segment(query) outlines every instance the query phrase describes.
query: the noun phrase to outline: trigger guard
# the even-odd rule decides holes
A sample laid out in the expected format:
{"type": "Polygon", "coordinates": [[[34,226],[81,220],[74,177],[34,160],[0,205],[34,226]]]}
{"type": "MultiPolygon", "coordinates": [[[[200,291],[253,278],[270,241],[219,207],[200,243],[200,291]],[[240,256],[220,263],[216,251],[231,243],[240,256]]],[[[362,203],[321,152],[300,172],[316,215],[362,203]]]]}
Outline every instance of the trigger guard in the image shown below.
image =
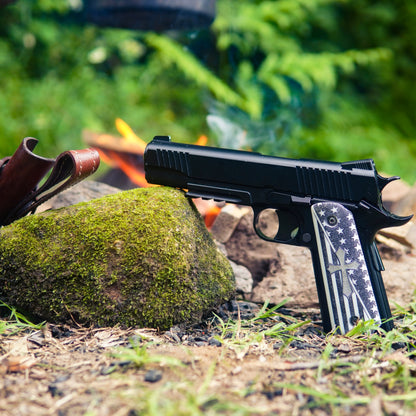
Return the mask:
{"type": "Polygon", "coordinates": [[[259,216],[263,210],[259,210],[255,213],[254,220],[254,228],[259,237],[265,240],[274,242],[287,243],[293,240],[298,235],[299,229],[299,223],[295,215],[289,211],[276,209],[275,211],[279,221],[278,230],[276,234],[273,238],[266,236],[258,226],[259,216]]]}

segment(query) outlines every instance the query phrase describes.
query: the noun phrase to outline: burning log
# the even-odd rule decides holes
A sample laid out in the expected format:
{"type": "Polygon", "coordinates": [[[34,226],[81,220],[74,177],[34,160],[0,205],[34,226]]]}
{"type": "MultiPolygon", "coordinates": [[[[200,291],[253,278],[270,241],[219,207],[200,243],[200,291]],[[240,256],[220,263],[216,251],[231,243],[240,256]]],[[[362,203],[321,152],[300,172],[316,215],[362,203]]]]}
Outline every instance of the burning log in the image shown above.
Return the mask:
{"type": "Polygon", "coordinates": [[[136,325],[166,329],[175,324],[198,322],[203,315],[230,298],[234,291],[233,273],[227,259],[218,251],[197,210],[180,191],[158,187],[121,192],[91,201],[26,217],[0,229],[0,299],[31,316],[57,323],[73,321],[88,325],[136,325]]]}

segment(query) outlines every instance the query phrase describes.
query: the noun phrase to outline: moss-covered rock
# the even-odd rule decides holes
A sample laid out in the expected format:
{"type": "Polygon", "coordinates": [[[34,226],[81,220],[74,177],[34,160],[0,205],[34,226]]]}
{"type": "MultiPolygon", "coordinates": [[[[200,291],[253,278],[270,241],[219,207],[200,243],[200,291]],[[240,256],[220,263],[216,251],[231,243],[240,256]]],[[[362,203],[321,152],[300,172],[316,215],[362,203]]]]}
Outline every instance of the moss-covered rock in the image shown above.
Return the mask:
{"type": "Polygon", "coordinates": [[[231,268],[226,258],[218,251],[199,214],[192,203],[179,191],[168,188],[156,187],[122,192],[84,203],[23,218],[0,230],[0,299],[33,316],[53,322],[68,322],[73,319],[82,324],[107,325],[115,324],[148,326],[166,329],[174,324],[196,322],[202,315],[231,297],[235,286],[231,268]]]}

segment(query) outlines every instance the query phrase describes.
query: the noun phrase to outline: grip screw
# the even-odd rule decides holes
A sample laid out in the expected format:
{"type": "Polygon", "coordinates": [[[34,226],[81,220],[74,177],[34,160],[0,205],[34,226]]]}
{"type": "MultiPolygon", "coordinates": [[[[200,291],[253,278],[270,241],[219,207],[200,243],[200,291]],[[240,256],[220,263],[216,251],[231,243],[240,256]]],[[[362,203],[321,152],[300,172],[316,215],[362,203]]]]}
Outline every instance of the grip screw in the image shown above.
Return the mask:
{"type": "Polygon", "coordinates": [[[334,216],[330,216],[327,218],[328,224],[328,225],[333,227],[333,226],[337,225],[338,221],[338,219],[334,216]]]}

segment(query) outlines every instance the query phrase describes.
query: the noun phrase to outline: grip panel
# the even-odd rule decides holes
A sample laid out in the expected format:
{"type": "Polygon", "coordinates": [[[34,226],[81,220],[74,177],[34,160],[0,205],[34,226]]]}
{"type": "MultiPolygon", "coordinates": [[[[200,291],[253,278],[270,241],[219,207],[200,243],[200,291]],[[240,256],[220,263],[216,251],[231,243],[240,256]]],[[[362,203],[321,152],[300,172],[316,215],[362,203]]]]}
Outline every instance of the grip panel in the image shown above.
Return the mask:
{"type": "Polygon", "coordinates": [[[380,272],[371,258],[371,250],[375,250],[373,243],[363,246],[352,212],[340,204],[332,202],[321,202],[311,206],[312,217],[316,238],[316,249],[312,249],[315,273],[325,331],[339,328],[340,333],[345,334],[353,328],[358,320],[372,320],[380,326],[383,320],[391,316],[380,272]]]}

